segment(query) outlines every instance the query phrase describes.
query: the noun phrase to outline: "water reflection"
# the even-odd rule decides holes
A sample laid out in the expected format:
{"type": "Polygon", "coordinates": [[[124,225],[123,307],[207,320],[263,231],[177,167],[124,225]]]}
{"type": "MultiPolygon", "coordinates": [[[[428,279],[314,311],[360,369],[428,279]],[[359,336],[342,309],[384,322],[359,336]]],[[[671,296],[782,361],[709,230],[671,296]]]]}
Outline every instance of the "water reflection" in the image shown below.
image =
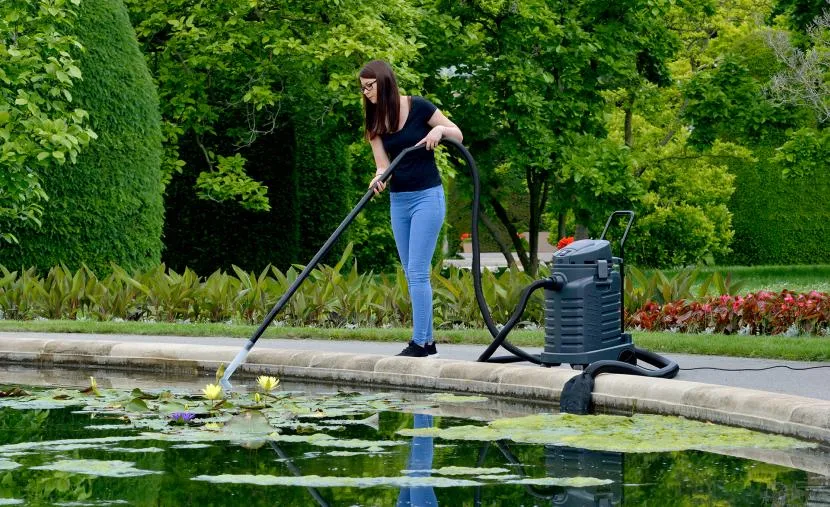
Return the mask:
{"type": "MultiPolygon", "coordinates": [[[[407,475],[411,477],[428,477],[433,467],[433,437],[412,437],[407,465],[407,475]]],[[[414,487],[401,487],[397,502],[397,507],[429,507],[438,505],[433,486],[416,486],[414,487]]],[[[434,424],[433,415],[421,414],[414,414],[414,429],[432,428],[434,424]]]]}

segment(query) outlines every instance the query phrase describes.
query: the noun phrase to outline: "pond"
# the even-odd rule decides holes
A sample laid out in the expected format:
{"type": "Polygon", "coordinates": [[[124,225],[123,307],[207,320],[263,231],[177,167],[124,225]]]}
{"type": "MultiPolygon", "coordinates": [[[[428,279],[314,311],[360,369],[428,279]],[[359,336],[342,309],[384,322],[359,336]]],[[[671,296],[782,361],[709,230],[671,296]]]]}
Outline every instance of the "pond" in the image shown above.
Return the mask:
{"type": "Polygon", "coordinates": [[[61,387],[10,385],[8,378],[33,379],[7,370],[0,382],[0,456],[0,505],[250,505],[660,505],[803,505],[826,494],[827,477],[807,467],[791,468],[757,456],[800,456],[813,463],[830,463],[825,447],[788,438],[678,418],[636,414],[584,416],[559,415],[556,408],[444,393],[378,392],[341,387],[284,383],[274,386],[276,379],[249,380],[245,392],[215,393],[205,385],[216,382],[210,377],[182,382],[155,378],[164,388],[148,388],[148,379],[110,378],[101,371],[81,382],[62,377],[61,387]]]}

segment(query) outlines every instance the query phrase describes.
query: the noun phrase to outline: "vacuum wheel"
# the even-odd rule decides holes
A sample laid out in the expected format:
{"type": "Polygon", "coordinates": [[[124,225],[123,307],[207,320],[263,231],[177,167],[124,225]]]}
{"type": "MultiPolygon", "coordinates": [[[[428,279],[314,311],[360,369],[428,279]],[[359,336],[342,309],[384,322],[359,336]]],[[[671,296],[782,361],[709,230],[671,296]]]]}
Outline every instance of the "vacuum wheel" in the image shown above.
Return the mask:
{"type": "Polygon", "coordinates": [[[586,364],[572,364],[570,365],[573,370],[577,370],[580,371],[585,369],[588,365],[586,364]]]}

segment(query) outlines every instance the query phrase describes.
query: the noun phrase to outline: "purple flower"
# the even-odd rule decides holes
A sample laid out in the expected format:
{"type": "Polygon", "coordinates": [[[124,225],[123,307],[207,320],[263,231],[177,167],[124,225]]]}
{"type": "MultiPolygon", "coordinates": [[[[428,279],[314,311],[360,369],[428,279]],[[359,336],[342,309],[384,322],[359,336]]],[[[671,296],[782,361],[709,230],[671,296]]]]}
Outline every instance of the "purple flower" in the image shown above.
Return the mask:
{"type": "Polygon", "coordinates": [[[174,424],[187,424],[195,418],[195,414],[190,412],[172,412],[169,416],[174,424]]]}

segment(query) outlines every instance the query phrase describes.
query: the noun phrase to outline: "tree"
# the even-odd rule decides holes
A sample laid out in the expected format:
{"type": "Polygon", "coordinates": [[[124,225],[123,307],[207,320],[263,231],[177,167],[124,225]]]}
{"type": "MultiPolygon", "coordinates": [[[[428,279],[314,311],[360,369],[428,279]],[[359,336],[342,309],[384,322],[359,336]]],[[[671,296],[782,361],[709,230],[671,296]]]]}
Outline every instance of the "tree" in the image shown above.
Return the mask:
{"type": "Polygon", "coordinates": [[[76,57],[83,47],[72,31],[77,19],[80,0],[38,0],[5,0],[0,18],[0,121],[0,230],[0,239],[10,243],[16,242],[11,226],[29,222],[39,225],[47,195],[41,183],[41,172],[49,168],[75,162],[80,151],[96,135],[89,127],[88,112],[78,107],[73,97],[73,87],[81,80],[82,74],[76,57]]]}
{"type": "Polygon", "coordinates": [[[826,251],[826,228],[828,209],[822,196],[826,193],[828,181],[821,172],[808,180],[782,180],[782,168],[796,174],[801,169],[795,159],[815,164],[827,158],[821,138],[799,137],[804,132],[803,127],[815,127],[815,117],[803,102],[795,107],[769,98],[764,92],[773,76],[787,69],[764,40],[769,38],[768,28],[757,25],[757,15],[765,16],[774,7],[768,3],[747,6],[739,3],[739,10],[720,9],[698,58],[700,64],[682,86],[686,100],[682,118],[692,126],[689,145],[702,155],[713,154],[718,143],[727,142],[753,156],[721,158],[735,177],[736,191],[728,202],[735,234],[731,254],[718,256],[720,261],[736,264],[791,263],[818,263],[826,251]],[[788,142],[797,137],[799,142],[789,145],[794,151],[787,154],[788,142]]]}
{"type": "MultiPolygon", "coordinates": [[[[523,2],[459,2],[439,1],[436,8],[462,25],[455,40],[429,45],[426,51],[434,86],[443,88],[442,96],[452,98],[450,110],[464,130],[483,173],[486,206],[506,230],[525,270],[535,274],[538,264],[537,234],[549,201],[556,202],[559,210],[574,209],[583,224],[597,219],[619,203],[630,202],[637,187],[625,169],[625,148],[608,143],[604,115],[605,99],[602,93],[637,79],[665,80],[664,60],[673,52],[672,38],[659,19],[669,2],[523,2]],[[528,223],[519,225],[503,205],[518,191],[529,195],[528,223]],[[517,227],[526,227],[530,237],[529,250],[519,240],[517,227]]],[[[440,40],[441,26],[436,23],[427,31],[440,40]]]]}
{"type": "MultiPolygon", "coordinates": [[[[269,230],[264,239],[271,247],[245,259],[253,270],[270,262],[285,267],[291,263],[303,262],[334,229],[352,205],[352,143],[362,143],[360,96],[356,87],[356,73],[367,60],[384,57],[394,65],[404,88],[420,82],[421,76],[410,68],[421,45],[415,21],[425,16],[416,6],[402,0],[325,2],[319,1],[264,2],[255,0],[223,0],[215,2],[184,0],[127,0],[148,63],[158,84],[165,126],[166,174],[174,180],[177,195],[181,195],[183,185],[195,185],[201,197],[251,210],[242,221],[225,223],[222,229],[269,230]],[[273,182],[266,192],[263,181],[273,182]]],[[[201,220],[168,196],[168,236],[187,233],[187,224],[173,222],[181,217],[190,223],[201,220]]],[[[198,248],[216,250],[227,263],[240,259],[235,250],[247,248],[244,242],[230,249],[223,244],[202,244],[198,248]]],[[[195,249],[183,244],[180,258],[198,259],[195,249]]],[[[229,209],[210,202],[207,207],[216,211],[229,209]]]]}
{"type": "Polygon", "coordinates": [[[44,225],[38,229],[19,227],[14,230],[21,244],[3,249],[0,262],[10,267],[33,266],[45,270],[62,263],[75,270],[83,263],[97,272],[108,272],[111,261],[129,269],[147,269],[159,263],[163,215],[160,183],[161,139],[157,97],[126,12],[121,0],[83,0],[70,32],[85,49],[73,52],[77,61],[77,75],[83,74],[83,80],[73,83],[72,92],[73,103],[88,112],[90,128],[97,133],[98,139],[77,156],[77,164],[50,164],[42,169],[43,188],[50,197],[44,209],[44,225]]]}

